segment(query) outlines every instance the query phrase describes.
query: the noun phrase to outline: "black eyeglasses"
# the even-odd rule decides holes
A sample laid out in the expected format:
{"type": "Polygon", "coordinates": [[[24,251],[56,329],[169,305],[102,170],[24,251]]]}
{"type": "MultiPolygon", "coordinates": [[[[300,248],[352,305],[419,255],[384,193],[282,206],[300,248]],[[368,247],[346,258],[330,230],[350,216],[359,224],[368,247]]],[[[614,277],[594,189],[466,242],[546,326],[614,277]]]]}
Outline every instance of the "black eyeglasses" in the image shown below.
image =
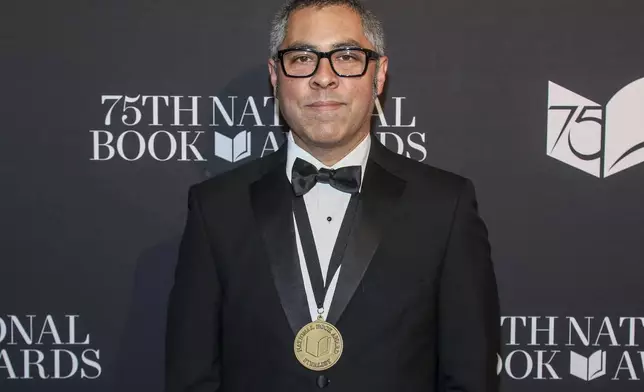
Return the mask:
{"type": "Polygon", "coordinates": [[[318,70],[320,59],[325,58],[329,59],[331,67],[336,74],[341,77],[359,77],[365,75],[370,60],[374,59],[378,59],[382,56],[374,51],[368,49],[355,47],[342,47],[326,52],[322,52],[307,48],[289,48],[278,51],[277,55],[274,59],[280,61],[283,71],[286,76],[298,78],[303,78],[312,76],[318,70]]]}

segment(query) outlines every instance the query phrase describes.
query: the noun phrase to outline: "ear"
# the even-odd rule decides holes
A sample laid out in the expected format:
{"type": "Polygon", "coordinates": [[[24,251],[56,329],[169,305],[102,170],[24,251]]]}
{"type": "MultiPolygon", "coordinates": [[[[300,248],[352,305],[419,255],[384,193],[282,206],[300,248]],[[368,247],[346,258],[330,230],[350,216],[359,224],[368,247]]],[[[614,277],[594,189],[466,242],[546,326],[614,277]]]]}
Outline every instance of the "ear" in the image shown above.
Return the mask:
{"type": "Polygon", "coordinates": [[[277,77],[278,79],[277,71],[278,73],[276,61],[272,58],[268,60],[268,69],[270,77],[270,79],[273,89],[273,94],[276,95],[277,77]]]}
{"type": "Polygon", "coordinates": [[[379,60],[379,68],[376,77],[377,94],[379,95],[382,93],[386,79],[386,75],[388,66],[388,56],[382,56],[379,60]]]}

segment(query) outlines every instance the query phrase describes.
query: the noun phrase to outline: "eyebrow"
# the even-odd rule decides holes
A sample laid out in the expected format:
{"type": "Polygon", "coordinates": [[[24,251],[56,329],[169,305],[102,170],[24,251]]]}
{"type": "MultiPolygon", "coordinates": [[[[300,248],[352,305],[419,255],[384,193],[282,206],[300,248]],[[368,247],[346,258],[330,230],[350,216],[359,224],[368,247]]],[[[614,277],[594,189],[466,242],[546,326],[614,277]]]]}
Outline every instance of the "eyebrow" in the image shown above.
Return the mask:
{"type": "MultiPolygon", "coordinates": [[[[319,50],[319,47],[304,41],[295,41],[285,48],[286,49],[299,48],[306,49],[319,50]]],[[[343,41],[332,44],[332,49],[335,49],[345,47],[361,47],[361,45],[358,41],[351,39],[343,40],[343,41]]]]}

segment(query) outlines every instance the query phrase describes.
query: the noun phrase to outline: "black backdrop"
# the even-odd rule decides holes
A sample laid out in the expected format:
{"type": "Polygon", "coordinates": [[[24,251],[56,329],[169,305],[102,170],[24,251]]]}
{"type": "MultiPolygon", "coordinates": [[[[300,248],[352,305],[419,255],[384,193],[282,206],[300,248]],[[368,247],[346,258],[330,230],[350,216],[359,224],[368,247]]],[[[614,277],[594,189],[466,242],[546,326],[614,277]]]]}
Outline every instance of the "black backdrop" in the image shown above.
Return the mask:
{"type": "MultiPolygon", "coordinates": [[[[204,1],[131,1],[4,2],[0,13],[2,34],[2,116],[0,216],[0,391],[162,391],[165,307],[185,215],[187,186],[266,154],[283,141],[282,128],[275,119],[266,66],[269,21],[280,0],[204,1]],[[251,153],[234,161],[224,140],[239,135],[234,147],[251,153]]],[[[390,65],[388,85],[374,118],[374,131],[388,147],[415,159],[471,177],[477,188],[481,213],[488,224],[502,303],[503,348],[499,362],[504,391],[641,391],[644,386],[644,241],[644,156],[638,147],[644,140],[644,87],[637,81],[644,77],[644,4],[640,1],[371,0],[367,3],[384,21],[390,65]],[[631,167],[609,175],[593,175],[583,168],[614,164],[603,151],[628,152],[623,161],[631,167]],[[606,104],[626,85],[630,90],[606,104]]]]}

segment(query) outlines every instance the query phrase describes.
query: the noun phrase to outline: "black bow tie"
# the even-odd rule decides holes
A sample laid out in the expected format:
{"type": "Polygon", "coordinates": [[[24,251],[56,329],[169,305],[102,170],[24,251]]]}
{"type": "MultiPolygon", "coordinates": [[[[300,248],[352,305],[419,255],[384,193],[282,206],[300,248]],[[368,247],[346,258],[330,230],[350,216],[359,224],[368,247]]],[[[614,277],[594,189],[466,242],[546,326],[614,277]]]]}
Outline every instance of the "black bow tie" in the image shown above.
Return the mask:
{"type": "Polygon", "coordinates": [[[317,170],[314,165],[300,158],[296,158],[292,170],[292,177],[291,181],[295,195],[300,196],[306,193],[318,182],[323,183],[327,183],[338,190],[349,193],[357,193],[360,188],[362,166],[349,166],[336,169],[331,169],[321,168],[317,170]]]}

